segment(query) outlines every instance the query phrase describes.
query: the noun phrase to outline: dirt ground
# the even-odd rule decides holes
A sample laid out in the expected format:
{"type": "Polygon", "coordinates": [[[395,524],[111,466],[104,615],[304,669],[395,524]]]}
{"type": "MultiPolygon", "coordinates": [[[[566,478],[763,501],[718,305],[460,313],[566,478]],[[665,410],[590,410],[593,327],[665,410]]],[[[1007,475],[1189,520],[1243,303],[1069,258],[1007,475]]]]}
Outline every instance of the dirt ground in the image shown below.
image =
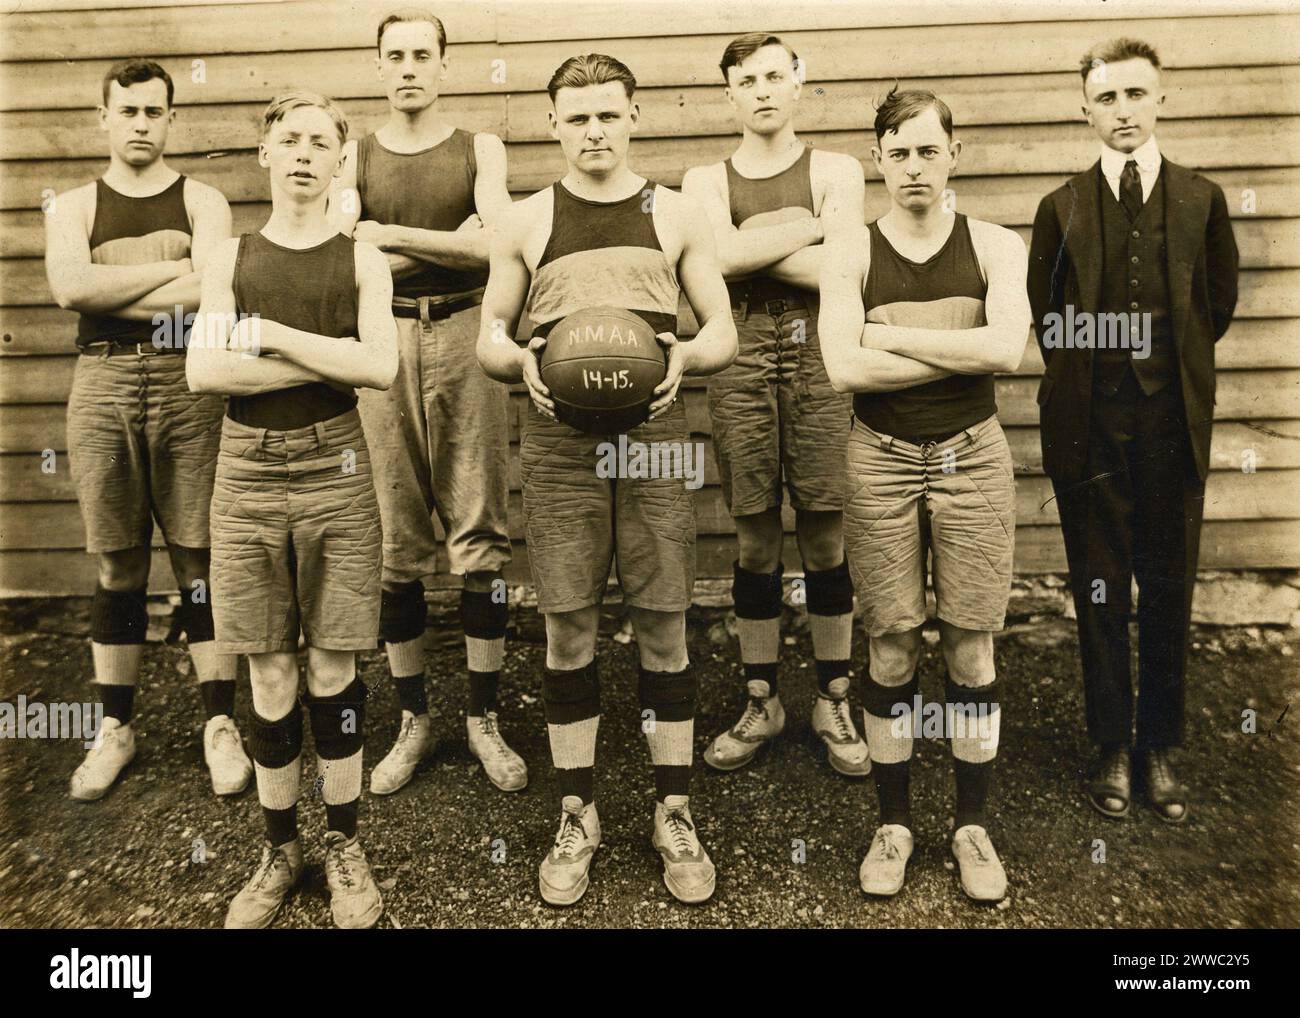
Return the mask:
{"type": "MultiPolygon", "coordinates": [[[[1198,628],[1190,665],[1186,744],[1179,772],[1194,790],[1191,823],[1170,829],[1138,802],[1126,822],[1106,821],[1085,806],[1079,783],[1087,749],[1074,623],[1055,618],[1014,626],[997,640],[1004,715],[990,832],[1009,873],[1011,895],[997,908],[974,906],[960,892],[948,849],[953,793],[948,751],[939,741],[918,741],[913,774],[916,847],[903,892],[888,902],[865,899],[856,874],[875,824],[874,788],[833,774],[808,724],[814,675],[806,632],[784,648],[781,682],[789,720],[784,735],[750,768],[724,776],[698,765],[691,808],[718,870],[717,894],[706,906],[684,907],[670,898],[649,840],[654,787],[635,702],[635,645],[619,641],[617,610],[607,611],[599,649],[604,706],[597,760],[597,794],[604,835],[586,898],[570,910],[552,909],[537,898],[536,868],[553,837],[559,815],[539,692],[544,653],[535,612],[521,611],[502,680],[502,730],[530,764],[530,786],[518,795],[493,790],[466,749],[462,652],[450,627],[430,631],[431,704],[441,739],[435,758],[402,793],[383,799],[363,793],[362,837],[387,903],[381,926],[654,927],[1271,927],[1300,925],[1300,713],[1300,636],[1290,631],[1198,628]],[[1242,732],[1246,710],[1256,711],[1257,732],[1242,732]]],[[[219,927],[228,901],[256,864],[262,827],[255,790],[224,801],[213,796],[202,761],[200,704],[183,647],[149,644],[136,705],[138,756],[116,788],[98,804],[80,804],[67,797],[67,779],[84,752],[80,739],[0,741],[0,927],[219,927]]],[[[90,663],[84,602],[32,601],[0,605],[0,700],[86,701],[90,663]]],[[[689,648],[702,682],[696,749],[739,716],[744,700],[736,649],[718,611],[693,613],[689,648]]],[[[326,927],[331,923],[323,874],[323,806],[313,794],[314,757],[308,748],[300,813],[309,870],[275,924],[281,927],[326,927]]],[[[366,773],[387,749],[397,729],[395,697],[380,654],[368,654],[361,664],[371,692],[366,723],[366,773]]],[[[928,640],[920,674],[927,699],[940,695],[940,657],[928,640]]],[[[244,726],[250,705],[246,676],[241,678],[236,719],[244,726]]]]}

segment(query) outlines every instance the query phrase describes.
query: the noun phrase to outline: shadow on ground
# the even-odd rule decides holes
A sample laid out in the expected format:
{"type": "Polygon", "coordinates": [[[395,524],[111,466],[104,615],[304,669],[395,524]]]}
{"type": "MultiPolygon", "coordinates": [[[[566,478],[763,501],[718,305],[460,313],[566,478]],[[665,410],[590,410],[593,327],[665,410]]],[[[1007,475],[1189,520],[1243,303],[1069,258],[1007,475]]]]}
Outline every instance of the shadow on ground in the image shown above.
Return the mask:
{"type": "MultiPolygon", "coordinates": [[[[1196,790],[1190,825],[1169,829],[1138,803],[1128,821],[1110,822],[1088,810],[1078,788],[1086,746],[1074,624],[1056,619],[1015,627],[997,640],[1004,720],[990,831],[1009,873],[1011,895],[999,908],[977,907],[962,897],[947,851],[953,795],[948,751],[941,741],[918,742],[913,777],[916,847],[904,890],[888,903],[863,898],[856,873],[875,824],[874,788],[834,775],[808,725],[814,681],[806,633],[783,649],[782,688],[789,718],[784,736],[748,769],[723,776],[699,764],[691,807],[719,873],[715,899],[700,907],[679,906],[665,889],[651,844],[652,780],[636,702],[634,646],[611,639],[618,621],[608,612],[599,649],[603,696],[596,785],[604,835],[586,898],[570,910],[554,910],[537,899],[536,867],[553,838],[559,812],[539,692],[544,653],[533,612],[524,611],[521,637],[510,642],[501,698],[503,731],[530,764],[531,785],[521,794],[500,793],[488,784],[465,744],[463,653],[452,630],[430,630],[430,701],[441,740],[434,761],[403,791],[388,799],[362,794],[362,838],[386,898],[384,926],[1267,927],[1300,925],[1300,708],[1279,719],[1300,694],[1296,635],[1274,631],[1199,629],[1190,667],[1187,744],[1180,771],[1196,790]],[[1257,732],[1242,732],[1246,710],[1257,711],[1257,732]]],[[[202,761],[200,704],[183,649],[157,642],[148,646],[137,704],[138,756],[113,792],[97,804],[78,804],[66,796],[67,779],[83,754],[80,740],[0,741],[0,925],[8,927],[219,927],[226,905],[256,863],[262,823],[254,790],[227,801],[213,797],[202,761]]],[[[9,602],[0,607],[0,701],[90,699],[84,602],[9,602]]],[[[715,613],[691,618],[691,654],[702,680],[696,749],[739,716],[744,697],[735,647],[715,613]]],[[[302,886],[276,920],[279,927],[322,927],[331,924],[322,871],[323,806],[311,791],[315,775],[309,735],[301,818],[309,868],[302,886]]],[[[395,698],[379,653],[361,662],[371,691],[366,722],[366,772],[387,751],[397,727],[395,698]]],[[[940,695],[941,660],[928,642],[920,673],[926,698],[940,695]]],[[[246,676],[241,678],[236,718],[244,729],[250,705],[246,676]]],[[[865,666],[860,640],[854,667],[865,666]]]]}

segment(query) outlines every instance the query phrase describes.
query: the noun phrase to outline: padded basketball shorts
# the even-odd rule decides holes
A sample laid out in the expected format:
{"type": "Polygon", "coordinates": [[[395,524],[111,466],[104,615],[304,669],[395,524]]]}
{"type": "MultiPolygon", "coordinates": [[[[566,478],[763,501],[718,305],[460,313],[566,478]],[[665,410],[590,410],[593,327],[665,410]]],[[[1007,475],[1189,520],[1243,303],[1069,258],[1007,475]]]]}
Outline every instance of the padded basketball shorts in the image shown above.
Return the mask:
{"type": "Polygon", "coordinates": [[[346,651],[373,649],[377,644],[381,598],[382,532],[367,446],[356,410],[307,427],[283,431],[249,427],[227,418],[223,420],[212,507],[211,579],[216,640],[222,653],[294,652],[300,627],[309,647],[346,651]]]}
{"type": "Polygon", "coordinates": [[[473,306],[440,320],[397,317],[399,370],[389,390],[359,390],[358,407],[369,445],[384,531],[384,581],[404,584],[437,572],[437,536],[432,518],[436,514],[444,532],[450,573],[499,572],[512,558],[507,525],[509,414],[509,387],[488,377],[479,367],[475,352],[481,309],[473,306]]]}
{"type": "Polygon", "coordinates": [[[723,498],[733,518],[781,507],[783,478],[795,509],[811,511],[841,511],[844,503],[844,452],[851,418],[851,396],[834,391],[825,369],[816,332],[817,301],[810,297],[810,306],[788,306],[778,301],[732,309],[740,346],[735,362],[709,380],[709,405],[723,498]]]}
{"type": "Polygon", "coordinates": [[[878,433],[854,418],[848,443],[846,501],[843,526],[847,559],[864,625],[870,637],[907,631],[922,625],[926,617],[925,584],[929,558],[939,618],[955,626],[980,631],[1002,630],[1010,594],[1015,526],[1015,498],[1013,464],[1009,445],[995,415],[942,442],[915,445],[878,433]]]}
{"type": "MultiPolygon", "coordinates": [[[[696,517],[693,498],[685,477],[601,477],[597,470],[603,442],[618,447],[619,435],[591,435],[543,417],[530,402],[524,425],[520,455],[527,549],[540,613],[558,613],[576,610],[601,603],[612,561],[615,565],[625,603],[640,608],[669,612],[683,611],[690,606],[695,570],[696,517]]],[[[689,443],[690,436],[683,404],[679,400],[657,419],[626,432],[628,443],[643,443],[653,452],[652,443],[689,443]]]]}
{"type": "Polygon", "coordinates": [[[89,353],[77,357],[67,412],[67,439],[71,469],[85,526],[87,552],[101,553],[151,545],[155,517],[168,544],[205,549],[209,542],[209,512],[224,406],[222,396],[191,394],[186,381],[184,355],[122,354],[110,357],[89,353]]]}

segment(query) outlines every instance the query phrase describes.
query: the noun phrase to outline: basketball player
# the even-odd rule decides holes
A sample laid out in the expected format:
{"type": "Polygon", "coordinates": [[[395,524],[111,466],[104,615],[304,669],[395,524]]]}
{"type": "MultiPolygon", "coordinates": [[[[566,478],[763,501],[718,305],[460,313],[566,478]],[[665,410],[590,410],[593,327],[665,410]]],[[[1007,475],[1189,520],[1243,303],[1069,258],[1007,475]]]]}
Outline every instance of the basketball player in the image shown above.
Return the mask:
{"type": "Polygon", "coordinates": [[[397,371],[396,331],[390,311],[392,283],[385,257],[371,245],[342,236],[326,217],[327,187],[339,167],[347,124],[332,102],[310,92],[288,92],[274,99],[265,111],[258,163],[270,171],[273,214],[263,229],[220,245],[206,271],[187,375],[195,391],[228,394],[212,506],[216,638],[226,650],[249,654],[254,709],[252,747],[267,834],[259,866],[228,908],[227,928],[260,928],[269,924],[303,869],[297,822],[303,727],[298,701],[297,637],[301,630],[307,647],[308,705],[318,760],[318,787],[327,815],[325,870],[335,924],[344,928],[370,927],[378,920],[383,904],[357,836],[366,689],[356,674],[355,653],[377,646],[383,537],[354,387],[387,388],[397,371]]]}
{"type": "Polygon", "coordinates": [[[703,902],[715,889],[714,865],[700,842],[688,805],[697,681],[686,654],[685,615],[693,588],[695,521],[693,501],[681,478],[603,480],[597,475],[598,444],[620,437],[585,434],[557,421],[549,392],[539,376],[539,358],[551,326],[573,312],[602,305],[629,309],[652,325],[667,352],[668,374],[656,390],[648,422],[626,433],[628,442],[688,443],[686,415],[677,395],[682,375],[715,373],[735,356],[735,335],[704,214],[695,202],[641,177],[627,165],[629,139],[640,117],[632,71],[610,56],[591,54],[567,59],[549,80],[551,135],[559,140],[569,169],[562,179],[512,208],[494,239],[478,347],[479,362],[494,379],[527,384],[532,400],[520,447],[524,511],[530,563],[548,636],[543,696],[562,804],[559,833],[539,869],[541,896],[554,905],[572,904],[582,896],[601,833],[593,792],[593,769],[600,704],[595,650],[599,608],[614,558],[640,652],[639,696],[643,710],[654,711],[647,732],[656,785],[653,843],[663,859],[665,885],[682,902],[703,902]],[[679,343],[675,337],[679,291],[684,291],[702,327],[692,342],[679,343]],[[526,300],[535,336],[524,349],[511,341],[526,300]]]}
{"type": "Polygon", "coordinates": [[[998,901],[1006,892],[1006,875],[987,833],[987,800],[1000,723],[992,634],[1003,627],[1010,589],[1015,517],[1011,452],[996,416],[993,373],[1016,368],[1029,336],[1025,246],[1013,232],[954,212],[944,193],[962,146],[953,138],[951,110],[931,92],[893,89],[876,111],[873,158],[891,196],[887,214],[827,252],[821,283],[821,335],[828,372],[837,390],[856,393],[848,450],[845,543],[870,642],[869,671],[863,682],[864,722],[882,818],[860,872],[861,887],[869,894],[892,895],[901,888],[913,843],[908,784],[914,729],[920,720],[914,712],[928,556],[931,564],[946,675],[945,716],[957,780],[956,828],[952,843],[964,892],[976,901],[998,901]]]}
{"type": "Polygon", "coordinates": [[[93,745],[71,778],[70,795],[82,801],[101,799],[136,753],[131,714],[147,627],[146,600],[154,519],[160,525],[181,595],[177,621],[185,632],[207,719],[203,735],[204,757],[216,794],[234,794],[246,788],[253,770],[233,720],[237,658],[216,652],[209,589],[209,512],[222,406],[220,397],[191,394],[186,384],[184,317],[198,304],[201,270],[231,231],[231,212],[221,192],[170,169],[163,156],[174,115],[172,79],[159,64],[141,58],[117,62],[105,75],[99,120],[110,146],[110,164],[103,177],[53,198],[46,215],[46,270],[53,296],[60,307],[79,311],[78,356],[67,413],[68,450],[86,532],[86,550],[98,557],[98,580],[91,609],[91,637],[96,687],[105,715],[93,745]]]}
{"type": "Polygon", "coordinates": [[[508,389],[479,370],[473,354],[488,258],[487,225],[509,206],[504,145],[495,135],[463,131],[446,122],[436,104],[448,66],[442,21],[424,8],[405,8],[387,15],[379,25],[377,69],[391,105],[388,121],[377,132],[347,144],[331,215],[341,231],[385,251],[395,280],[392,310],[398,327],[399,374],[388,391],[362,390],[358,405],[371,450],[385,536],[381,630],[402,714],[396,743],[371,774],[370,791],[387,795],[405,786],[435,745],[424,685],[425,576],[436,572],[435,511],[443,525],[451,572],[463,577],[460,608],[469,668],[468,743],[494,787],[518,791],[527,784],[527,767],[498,731],[496,707],[508,612],[502,569],[512,556],[507,528],[508,389]]]}
{"type": "Polygon", "coordinates": [[[777,36],[754,32],[732,40],[720,62],[730,103],[740,119],[743,139],[730,160],[686,172],[682,192],[697,198],[709,214],[739,336],[739,356],[709,384],[710,410],[724,498],[735,520],[740,554],[734,566],[733,595],[749,701],[736,725],[716,737],[703,756],[707,763],[724,772],[744,766],[786,723],[777,683],[782,587],[782,479],[796,511],[796,536],[803,563],[818,690],[811,725],[827,747],[830,766],[849,777],[871,772],[867,746],[854,727],[848,702],[853,590],[843,550],[842,521],[845,448],[851,416],[848,397],[835,392],[826,375],[816,332],[816,293],[824,240],[861,226],[864,220],[863,166],[854,157],[810,148],[797,139],[792,121],[803,83],[795,52],[777,36]]]}

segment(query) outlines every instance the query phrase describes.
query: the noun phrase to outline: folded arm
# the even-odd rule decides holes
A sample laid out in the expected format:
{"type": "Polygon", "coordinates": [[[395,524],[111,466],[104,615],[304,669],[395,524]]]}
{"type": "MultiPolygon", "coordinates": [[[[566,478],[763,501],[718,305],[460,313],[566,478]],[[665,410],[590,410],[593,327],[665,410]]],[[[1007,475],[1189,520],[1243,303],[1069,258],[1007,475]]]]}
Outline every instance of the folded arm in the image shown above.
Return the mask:
{"type": "Polygon", "coordinates": [[[862,341],[864,345],[888,352],[904,354],[913,359],[956,374],[982,374],[1014,371],[1023,355],[1031,314],[1026,288],[1027,259],[1024,244],[1014,232],[993,224],[969,221],[973,243],[987,279],[985,302],[986,325],[965,329],[934,329],[870,323],[865,326],[862,341]]]}
{"type": "Polygon", "coordinates": [[[230,240],[216,249],[203,275],[201,302],[190,335],[186,356],[186,374],[189,387],[193,392],[232,395],[251,395],[279,390],[306,383],[327,381],[324,377],[281,358],[267,354],[260,355],[246,346],[243,351],[230,346],[235,340],[236,304],[233,291],[233,275],[239,240],[230,240]]]}
{"type": "Polygon", "coordinates": [[[855,235],[849,234],[828,248],[821,275],[818,338],[829,379],[836,392],[886,392],[906,388],[948,376],[952,372],[925,364],[906,356],[862,347],[865,318],[862,289],[869,264],[869,235],[864,228],[855,235]]]}

